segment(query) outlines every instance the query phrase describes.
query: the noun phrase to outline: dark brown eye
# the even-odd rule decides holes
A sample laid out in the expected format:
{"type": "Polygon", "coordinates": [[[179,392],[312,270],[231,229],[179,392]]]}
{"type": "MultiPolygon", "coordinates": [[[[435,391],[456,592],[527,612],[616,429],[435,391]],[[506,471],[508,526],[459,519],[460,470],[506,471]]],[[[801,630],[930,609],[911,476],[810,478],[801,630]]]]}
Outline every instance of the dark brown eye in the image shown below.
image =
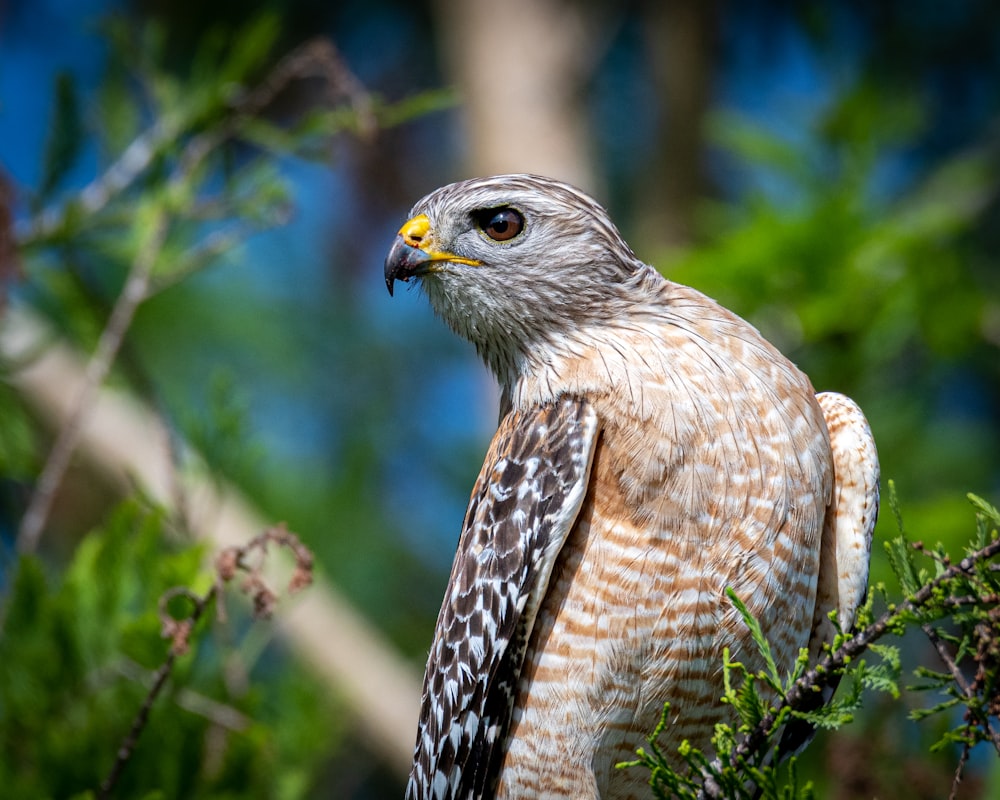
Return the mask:
{"type": "Polygon", "coordinates": [[[490,238],[496,241],[507,241],[518,235],[524,227],[524,220],[522,215],[513,208],[494,208],[485,209],[475,212],[475,219],[481,230],[490,238]]]}

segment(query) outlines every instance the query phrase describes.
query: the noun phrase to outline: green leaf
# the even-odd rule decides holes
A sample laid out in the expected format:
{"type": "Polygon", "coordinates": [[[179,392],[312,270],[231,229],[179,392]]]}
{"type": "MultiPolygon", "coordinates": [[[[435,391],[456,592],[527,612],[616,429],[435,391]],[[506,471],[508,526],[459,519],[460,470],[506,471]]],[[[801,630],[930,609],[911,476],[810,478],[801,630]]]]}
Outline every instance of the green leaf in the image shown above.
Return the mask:
{"type": "Polygon", "coordinates": [[[782,692],[782,680],[770,646],[758,622],[734,592],[730,586],[725,589],[727,595],[740,614],[750,633],[760,655],[764,661],[766,670],[765,678],[775,691],[782,692]]]}
{"type": "Polygon", "coordinates": [[[265,63],[273,48],[281,31],[280,19],[275,13],[261,13],[247,22],[243,27],[234,32],[229,32],[228,39],[232,47],[222,64],[217,66],[219,78],[224,81],[233,82],[243,82],[255,76],[265,63]]]}
{"type": "Polygon", "coordinates": [[[967,497],[974,507],[995,526],[1000,526],[1000,510],[977,495],[972,493],[968,493],[967,497]]]}
{"type": "Polygon", "coordinates": [[[902,535],[884,543],[890,565],[902,589],[905,596],[910,597],[918,591],[921,585],[913,559],[913,550],[911,545],[902,535]]]}
{"type": "Polygon", "coordinates": [[[40,438],[35,428],[33,419],[24,405],[23,401],[11,387],[5,383],[0,383],[0,419],[4,420],[0,428],[0,474],[8,479],[23,480],[33,478],[37,474],[39,455],[38,451],[40,438]]]}
{"type": "Polygon", "coordinates": [[[58,73],[55,84],[54,109],[43,154],[42,171],[39,187],[39,201],[46,201],[73,166],[82,147],[84,136],[76,87],[73,77],[67,72],[58,73]]]}
{"type": "Polygon", "coordinates": [[[395,103],[384,103],[375,98],[374,109],[377,121],[381,127],[389,128],[397,126],[434,112],[451,109],[459,103],[459,97],[453,89],[440,89],[422,92],[411,96],[395,103]]]}
{"type": "Polygon", "coordinates": [[[909,718],[913,720],[918,721],[956,707],[962,703],[961,698],[950,698],[931,707],[914,709],[909,712],[909,718]]]}
{"type": "Polygon", "coordinates": [[[862,674],[864,667],[863,661],[859,663],[851,672],[850,690],[846,693],[842,692],[838,693],[833,700],[826,705],[812,711],[793,711],[792,716],[806,721],[818,728],[829,730],[834,730],[852,722],[857,711],[861,708],[865,683],[862,674]]]}

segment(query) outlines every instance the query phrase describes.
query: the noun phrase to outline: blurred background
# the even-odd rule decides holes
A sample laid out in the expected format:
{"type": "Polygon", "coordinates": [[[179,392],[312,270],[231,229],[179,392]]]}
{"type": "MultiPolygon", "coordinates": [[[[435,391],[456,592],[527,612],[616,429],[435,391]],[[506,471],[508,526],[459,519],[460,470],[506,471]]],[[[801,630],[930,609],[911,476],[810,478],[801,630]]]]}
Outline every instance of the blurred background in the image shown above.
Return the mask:
{"type": "MultiPolygon", "coordinates": [[[[70,394],[143,252],[155,256],[143,301],[124,327],[106,383],[156,423],[157,434],[134,438],[113,426],[108,436],[136,456],[165,459],[184,480],[242,497],[262,524],[284,520],[316,554],[318,579],[351,627],[321,638],[332,655],[307,655],[309,632],[256,621],[234,600],[227,625],[207,624],[155,709],[114,796],[399,798],[415,719],[414,697],[468,496],[497,419],[496,389],[470,346],[447,332],[417,292],[385,293],[381,260],[415,200],[450,180],[505,171],[536,171],[576,183],[604,202],[635,251],[669,277],[703,290],[755,324],[810,375],[817,389],[848,392],[866,409],[880,449],[884,488],[893,480],[908,536],[960,552],[976,525],[966,492],[1000,500],[1000,6],[992,2],[811,2],[688,0],[613,3],[600,0],[417,1],[6,0],[0,4],[0,267],[5,296],[0,421],[0,585],[5,601],[0,651],[0,783],[18,797],[68,797],[98,787],[164,653],[155,612],[158,593],[178,582],[205,587],[202,559],[225,537],[185,515],[185,489],[158,495],[132,467],[80,437],[36,538],[24,538],[24,519],[65,418],[46,397],[70,394]],[[391,717],[336,676],[356,672],[397,676],[382,687],[391,717]],[[58,346],[70,354],[52,381],[29,385],[21,371],[58,346]],[[27,316],[44,332],[13,355],[9,345],[27,316]]],[[[946,797],[959,747],[927,751],[948,721],[909,722],[906,710],[926,699],[872,697],[855,725],[817,738],[802,766],[821,798],[900,797],[946,797]]],[[[1000,797],[997,759],[975,750],[961,798],[1000,797]]],[[[902,643],[912,662],[940,667],[918,642],[902,643]]],[[[876,541],[873,580],[895,586],[876,541]]],[[[898,522],[886,506],[876,537],[896,536],[898,522]]]]}

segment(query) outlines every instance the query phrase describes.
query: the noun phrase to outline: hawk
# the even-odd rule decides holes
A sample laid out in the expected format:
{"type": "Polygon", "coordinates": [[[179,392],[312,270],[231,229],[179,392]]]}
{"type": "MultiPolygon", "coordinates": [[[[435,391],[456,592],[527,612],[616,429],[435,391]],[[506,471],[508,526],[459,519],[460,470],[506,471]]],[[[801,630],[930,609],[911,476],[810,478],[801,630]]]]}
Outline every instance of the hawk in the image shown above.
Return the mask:
{"type": "Polygon", "coordinates": [[[534,175],[506,175],[449,184],[417,202],[384,262],[386,285],[417,278],[435,310],[457,334],[471,341],[501,386],[500,423],[474,487],[427,663],[417,739],[406,798],[636,798],[649,796],[648,774],[614,765],[633,756],[670,702],[669,738],[709,750],[714,723],[731,720],[732,710],[721,704],[723,647],[735,658],[758,666],[757,650],[725,591],[730,586],[761,623],[780,667],[790,671],[801,647],[817,651],[833,636],[832,609],[846,631],[866,593],[870,543],[878,506],[878,462],[869,426],[855,402],[837,393],[816,394],[808,378],[745,321],[691,288],[667,280],[635,256],[601,206],[570,185],[534,175]]]}

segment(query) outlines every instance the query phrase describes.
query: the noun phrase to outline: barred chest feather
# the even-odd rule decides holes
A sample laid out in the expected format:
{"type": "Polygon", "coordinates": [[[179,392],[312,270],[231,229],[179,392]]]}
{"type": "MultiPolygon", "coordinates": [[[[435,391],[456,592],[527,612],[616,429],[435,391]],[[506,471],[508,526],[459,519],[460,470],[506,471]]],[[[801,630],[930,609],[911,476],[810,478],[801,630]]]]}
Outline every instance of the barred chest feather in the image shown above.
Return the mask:
{"type": "Polygon", "coordinates": [[[781,667],[788,668],[808,641],[816,593],[820,538],[832,483],[831,452],[825,424],[809,380],[745,322],[694,290],[666,283],[662,315],[638,313],[617,325],[591,330],[552,349],[543,368],[511,389],[510,402],[516,408],[553,402],[552,390],[588,398],[596,410],[600,432],[583,507],[558,559],[530,640],[519,682],[498,797],[648,797],[648,777],[643,770],[615,770],[617,761],[629,760],[655,726],[664,701],[671,704],[670,750],[686,738],[706,749],[715,722],[725,719],[726,707],[720,706],[722,647],[754,663],[754,650],[741,620],[723,594],[730,586],[764,624],[781,667]]]}

